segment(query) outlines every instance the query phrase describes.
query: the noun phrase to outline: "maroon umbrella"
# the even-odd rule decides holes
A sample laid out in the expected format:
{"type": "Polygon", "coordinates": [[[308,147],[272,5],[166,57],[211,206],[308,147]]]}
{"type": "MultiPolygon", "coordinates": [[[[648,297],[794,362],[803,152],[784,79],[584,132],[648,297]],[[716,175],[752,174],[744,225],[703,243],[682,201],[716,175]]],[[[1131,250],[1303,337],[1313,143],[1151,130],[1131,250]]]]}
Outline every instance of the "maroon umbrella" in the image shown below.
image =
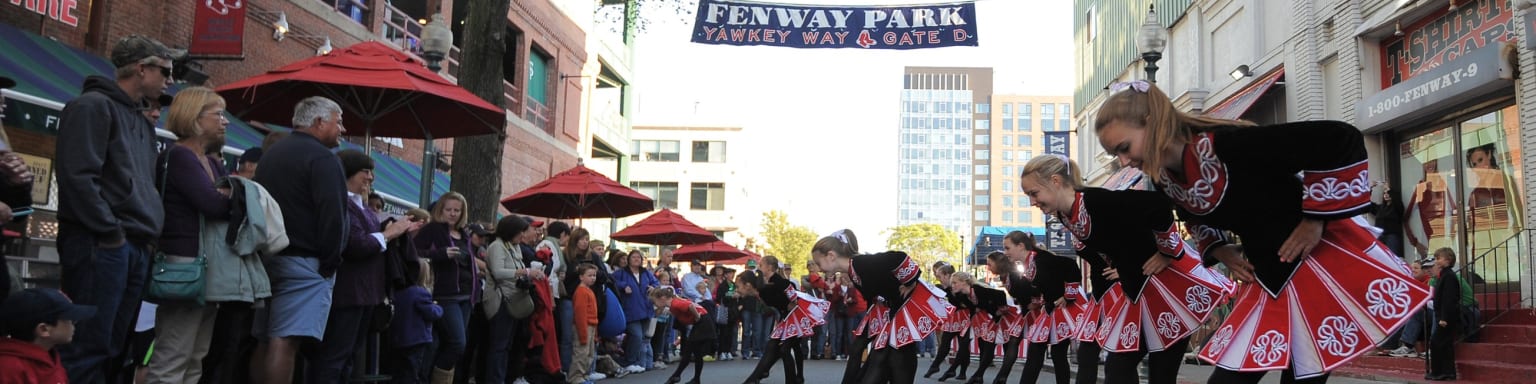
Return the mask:
{"type": "Polygon", "coordinates": [[[686,245],[673,252],[673,257],[675,261],[691,261],[696,260],[706,262],[711,261],[736,259],[743,257],[749,257],[748,253],[726,243],[723,241],[717,240],[709,243],[690,245],[686,245]]]}
{"type": "Polygon", "coordinates": [[[244,119],[283,124],[291,123],[295,102],[311,96],[324,96],[337,102],[345,113],[344,119],[359,129],[348,130],[346,134],[356,136],[369,135],[415,139],[445,138],[498,133],[505,123],[505,110],[489,103],[428,69],[410,55],[380,42],[371,41],[353,45],[329,54],[307,59],[220,87],[216,90],[226,99],[228,110],[244,119]]]}
{"type": "Polygon", "coordinates": [[[509,211],[526,215],[561,219],[584,218],[612,218],[623,217],[654,210],[654,200],[607,177],[582,165],[578,165],[504,199],[500,203],[509,211]]]}
{"type": "Polygon", "coordinates": [[[738,265],[747,263],[749,261],[760,261],[762,257],[750,251],[743,250],[746,254],[746,255],[729,259],[721,260],[715,260],[714,263],[718,265],[738,265]]]}
{"type": "Polygon", "coordinates": [[[627,227],[611,236],[613,240],[636,243],[663,245],[682,244],[698,244],[711,242],[719,240],[713,233],[694,224],[670,209],[663,209],[658,212],[627,227]]]}

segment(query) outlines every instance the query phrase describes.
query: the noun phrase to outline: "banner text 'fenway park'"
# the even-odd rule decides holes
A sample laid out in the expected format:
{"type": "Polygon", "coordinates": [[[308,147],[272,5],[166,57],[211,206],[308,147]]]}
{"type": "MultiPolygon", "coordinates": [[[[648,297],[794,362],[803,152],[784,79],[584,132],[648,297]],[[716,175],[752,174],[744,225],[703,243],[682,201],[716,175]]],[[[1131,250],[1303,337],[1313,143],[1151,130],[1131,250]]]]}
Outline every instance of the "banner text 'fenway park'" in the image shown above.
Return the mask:
{"type": "Polygon", "coordinates": [[[803,48],[914,49],[956,46],[978,46],[974,2],[895,6],[815,6],[720,0],[700,0],[691,41],[698,43],[728,45],[761,45],[803,48]]]}

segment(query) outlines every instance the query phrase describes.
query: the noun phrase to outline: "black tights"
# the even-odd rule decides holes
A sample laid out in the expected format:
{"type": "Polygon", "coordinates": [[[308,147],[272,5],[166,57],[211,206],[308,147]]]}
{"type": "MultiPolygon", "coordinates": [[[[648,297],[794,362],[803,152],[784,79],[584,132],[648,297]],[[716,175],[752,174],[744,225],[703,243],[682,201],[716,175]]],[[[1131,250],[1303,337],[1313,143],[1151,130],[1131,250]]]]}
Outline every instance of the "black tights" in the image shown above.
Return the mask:
{"type": "MultiPolygon", "coordinates": [[[[900,348],[893,348],[888,346],[870,351],[868,360],[863,367],[862,377],[857,382],[863,384],[913,384],[917,373],[917,357],[918,343],[914,342],[900,348]]],[[[850,360],[855,359],[850,355],[850,360]]]]}
{"type": "MultiPolygon", "coordinates": [[[[703,358],[709,354],[716,340],[711,339],[696,341],[688,341],[683,344],[681,349],[680,358],[677,369],[672,375],[673,378],[680,378],[690,364],[694,365],[694,381],[700,380],[704,362],[703,358]]],[[[685,336],[685,340],[689,339],[685,336]]]]}
{"type": "MultiPolygon", "coordinates": [[[[1018,357],[1019,343],[1023,340],[1019,337],[1011,337],[1004,345],[1004,351],[1003,360],[1000,369],[993,382],[999,384],[1005,383],[1010,375],[1014,365],[1018,357]]],[[[990,364],[990,355],[983,355],[982,361],[986,364],[990,364]]],[[[983,348],[983,353],[990,353],[987,351],[994,347],[983,348]]]]}
{"type": "Polygon", "coordinates": [[[959,348],[954,348],[956,355],[955,359],[951,364],[949,371],[953,372],[956,367],[964,367],[968,365],[969,359],[969,338],[965,336],[960,332],[951,333],[949,332],[942,332],[939,336],[937,348],[937,353],[929,368],[929,372],[937,372],[948,355],[951,349],[951,342],[956,339],[960,340],[958,344],[959,348]]]}
{"type": "Polygon", "coordinates": [[[748,381],[760,380],[768,374],[768,370],[782,358],[786,384],[795,384],[803,381],[802,371],[805,349],[803,338],[795,338],[784,340],[770,339],[764,350],[764,355],[759,361],[754,370],[749,376],[748,381]]]}
{"type": "Polygon", "coordinates": [[[1069,342],[1065,341],[1057,344],[1029,343],[1027,350],[1027,354],[1020,383],[1035,383],[1038,378],[1043,367],[1047,346],[1050,351],[1050,356],[1055,368],[1054,376],[1057,384],[1070,384],[1072,376],[1070,362],[1068,356],[1069,342]]]}
{"type": "MultiPolygon", "coordinates": [[[[1209,384],[1257,384],[1269,371],[1245,372],[1241,372],[1233,371],[1218,367],[1212,373],[1207,382],[1209,384]]],[[[1323,375],[1305,379],[1295,379],[1293,370],[1288,368],[1281,371],[1281,384],[1319,384],[1326,383],[1329,376],[1328,372],[1323,375]]]]}
{"type": "MultiPolygon", "coordinates": [[[[1097,375],[1099,370],[1100,360],[1099,356],[1102,349],[1096,342],[1079,342],[1079,347],[1077,352],[1078,368],[1076,384],[1098,384],[1098,379],[1097,375]]],[[[1182,350],[1183,347],[1178,347],[1182,350]]]]}
{"type": "MultiPolygon", "coordinates": [[[[1184,338],[1168,346],[1162,351],[1150,353],[1150,357],[1148,361],[1149,384],[1172,384],[1177,383],[1179,370],[1189,342],[1189,338],[1184,338]]],[[[1105,384],[1134,384],[1139,383],[1139,375],[1137,367],[1141,362],[1143,358],[1149,355],[1146,349],[1146,344],[1142,343],[1141,350],[1136,352],[1110,353],[1105,362],[1105,384]]],[[[1082,354],[1081,348],[1078,354],[1081,360],[1082,354]]]]}
{"type": "MultiPolygon", "coordinates": [[[[977,339],[977,343],[979,351],[979,364],[976,370],[973,372],[969,381],[980,381],[984,376],[986,370],[993,365],[993,361],[996,354],[996,344],[987,340],[977,339]]],[[[1006,376],[1006,374],[1000,373],[1000,375],[1006,376]]],[[[1006,367],[1001,369],[1007,369],[1006,367]]]]}

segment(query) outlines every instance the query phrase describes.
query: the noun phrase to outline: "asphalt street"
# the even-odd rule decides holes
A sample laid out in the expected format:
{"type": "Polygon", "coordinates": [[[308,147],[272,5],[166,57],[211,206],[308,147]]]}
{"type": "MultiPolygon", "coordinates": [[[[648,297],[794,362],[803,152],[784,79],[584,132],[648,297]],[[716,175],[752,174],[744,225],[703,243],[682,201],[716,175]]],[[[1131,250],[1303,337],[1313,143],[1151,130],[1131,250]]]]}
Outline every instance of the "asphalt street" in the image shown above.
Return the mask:
{"type": "MultiPolygon", "coordinates": [[[[742,383],[755,366],[758,360],[736,360],[723,362],[707,362],[703,371],[702,384],[731,384],[742,383]]],[[[808,360],[804,362],[806,370],[806,383],[840,383],[846,361],[808,360]]],[[[598,381],[597,384],[642,383],[662,384],[675,370],[675,365],[670,365],[665,369],[651,371],[598,381]]],[[[1180,369],[1180,384],[1204,384],[1212,369],[1208,366],[1187,364],[1180,369]]],[[[913,382],[919,384],[938,384],[938,374],[932,379],[925,379],[920,376],[932,360],[919,358],[918,378],[913,382]]],[[[1369,384],[1386,382],[1336,377],[1329,379],[1330,384],[1369,384]]],[[[763,384],[783,384],[782,369],[776,366],[767,380],[762,380],[763,384]]],[[[1053,368],[1048,363],[1038,383],[1054,383],[1053,368]]],[[[1010,383],[1017,383],[1022,367],[1022,359],[1015,367],[1010,378],[1010,383]]],[[[1266,376],[1262,383],[1268,384],[1280,382],[1278,372],[1266,376]]],[[[689,367],[681,377],[684,382],[693,378],[693,368],[689,367]]],[[[994,367],[988,371],[984,382],[990,383],[998,368],[994,367]]],[[[962,384],[965,380],[949,379],[942,384],[962,384]]],[[[977,365],[973,362],[972,369],[977,365]]]]}

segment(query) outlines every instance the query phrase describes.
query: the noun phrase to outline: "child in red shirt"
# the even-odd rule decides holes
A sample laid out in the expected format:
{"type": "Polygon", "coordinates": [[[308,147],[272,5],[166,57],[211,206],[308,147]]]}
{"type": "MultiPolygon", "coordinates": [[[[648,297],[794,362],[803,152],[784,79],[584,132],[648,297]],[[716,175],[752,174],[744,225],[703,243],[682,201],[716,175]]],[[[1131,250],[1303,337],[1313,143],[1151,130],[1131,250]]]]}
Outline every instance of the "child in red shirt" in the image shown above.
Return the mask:
{"type": "Polygon", "coordinates": [[[592,364],[596,327],[599,323],[596,300],[591,287],[596,282],[596,267],[591,264],[581,264],[576,269],[580,281],[573,298],[574,315],[577,340],[572,351],[572,362],[568,368],[567,382],[571,384],[579,384],[588,383],[588,369],[592,364]]]}
{"type": "Polygon", "coordinates": [[[95,316],[95,306],[75,305],[58,290],[42,288],[32,288],[16,292],[0,304],[0,335],[0,347],[0,383],[68,383],[68,378],[55,347],[71,343],[75,332],[75,323],[95,316]]]}

